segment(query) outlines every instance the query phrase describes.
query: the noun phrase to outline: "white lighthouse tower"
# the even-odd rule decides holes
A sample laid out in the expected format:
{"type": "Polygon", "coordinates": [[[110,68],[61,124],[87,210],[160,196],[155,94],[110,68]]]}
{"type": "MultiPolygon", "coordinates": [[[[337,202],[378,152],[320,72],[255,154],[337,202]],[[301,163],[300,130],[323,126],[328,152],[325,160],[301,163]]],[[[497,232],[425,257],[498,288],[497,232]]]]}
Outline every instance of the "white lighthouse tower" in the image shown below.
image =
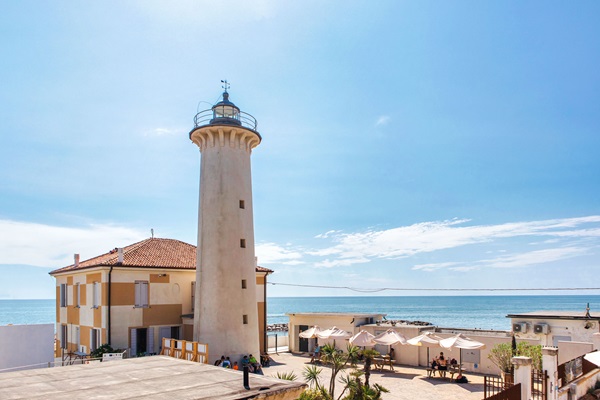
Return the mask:
{"type": "Polygon", "coordinates": [[[200,188],[194,328],[194,340],[207,344],[211,361],[224,355],[238,361],[245,354],[259,355],[259,336],[256,283],[256,270],[250,157],[253,148],[261,143],[261,135],[256,131],[257,123],[255,118],[243,112],[229,100],[227,80],[224,84],[223,99],[209,110],[202,111],[195,116],[194,127],[188,136],[199,147],[201,154],[200,188]]]}

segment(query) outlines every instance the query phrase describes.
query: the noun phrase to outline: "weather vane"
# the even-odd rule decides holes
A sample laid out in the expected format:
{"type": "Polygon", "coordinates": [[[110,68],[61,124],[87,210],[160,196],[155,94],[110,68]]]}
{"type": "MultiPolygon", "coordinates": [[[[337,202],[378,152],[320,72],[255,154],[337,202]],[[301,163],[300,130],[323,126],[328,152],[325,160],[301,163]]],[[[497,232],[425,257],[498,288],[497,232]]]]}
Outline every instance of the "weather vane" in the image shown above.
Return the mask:
{"type": "Polygon", "coordinates": [[[223,83],[222,87],[224,90],[226,94],[227,92],[227,91],[230,87],[230,85],[226,79],[225,80],[221,80],[222,84],[223,83]]]}

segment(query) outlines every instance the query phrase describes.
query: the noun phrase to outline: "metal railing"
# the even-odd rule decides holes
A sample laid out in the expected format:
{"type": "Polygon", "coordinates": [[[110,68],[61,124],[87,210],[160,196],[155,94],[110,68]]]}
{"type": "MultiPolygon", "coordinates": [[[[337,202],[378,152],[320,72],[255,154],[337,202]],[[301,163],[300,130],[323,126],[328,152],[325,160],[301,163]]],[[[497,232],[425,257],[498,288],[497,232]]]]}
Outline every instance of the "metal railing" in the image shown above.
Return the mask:
{"type": "Polygon", "coordinates": [[[506,375],[512,378],[505,380],[499,376],[486,375],[484,378],[484,399],[492,398],[497,399],[504,398],[502,397],[493,397],[497,396],[511,388],[515,386],[511,375],[506,375]]]}
{"type": "Polygon", "coordinates": [[[237,114],[231,117],[217,116],[212,109],[209,109],[198,112],[194,118],[194,128],[209,125],[213,123],[221,123],[237,125],[256,131],[257,129],[257,120],[251,115],[241,111],[237,114]]]}
{"type": "Polygon", "coordinates": [[[546,370],[537,370],[533,369],[531,375],[532,400],[547,400],[548,395],[547,392],[547,382],[548,376],[546,370]]]}
{"type": "Polygon", "coordinates": [[[563,387],[577,378],[597,368],[597,366],[585,359],[583,355],[558,366],[558,378],[559,386],[563,387]]]}

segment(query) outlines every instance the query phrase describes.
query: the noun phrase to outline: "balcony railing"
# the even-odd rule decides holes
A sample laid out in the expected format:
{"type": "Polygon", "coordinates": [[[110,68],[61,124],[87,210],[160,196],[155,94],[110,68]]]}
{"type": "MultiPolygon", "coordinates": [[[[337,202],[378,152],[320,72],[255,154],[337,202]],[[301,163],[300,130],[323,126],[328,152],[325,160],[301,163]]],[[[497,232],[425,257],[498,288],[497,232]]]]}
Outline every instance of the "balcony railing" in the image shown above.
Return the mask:
{"type": "Polygon", "coordinates": [[[237,125],[256,131],[257,129],[257,120],[251,115],[241,111],[237,114],[229,117],[219,116],[211,109],[198,112],[194,118],[194,128],[196,128],[213,124],[222,124],[237,125]]]}

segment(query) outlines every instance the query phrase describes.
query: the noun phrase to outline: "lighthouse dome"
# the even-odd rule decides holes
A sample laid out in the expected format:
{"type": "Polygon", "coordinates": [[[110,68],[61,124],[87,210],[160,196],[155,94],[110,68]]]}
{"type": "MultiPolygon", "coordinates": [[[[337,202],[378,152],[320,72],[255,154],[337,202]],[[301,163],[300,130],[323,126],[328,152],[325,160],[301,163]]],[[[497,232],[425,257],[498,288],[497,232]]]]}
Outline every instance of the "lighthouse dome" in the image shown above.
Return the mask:
{"type": "Polygon", "coordinates": [[[212,107],[213,114],[213,118],[210,120],[210,124],[222,124],[241,125],[240,116],[240,109],[233,103],[229,99],[229,94],[226,90],[223,94],[223,99],[212,107]]]}

